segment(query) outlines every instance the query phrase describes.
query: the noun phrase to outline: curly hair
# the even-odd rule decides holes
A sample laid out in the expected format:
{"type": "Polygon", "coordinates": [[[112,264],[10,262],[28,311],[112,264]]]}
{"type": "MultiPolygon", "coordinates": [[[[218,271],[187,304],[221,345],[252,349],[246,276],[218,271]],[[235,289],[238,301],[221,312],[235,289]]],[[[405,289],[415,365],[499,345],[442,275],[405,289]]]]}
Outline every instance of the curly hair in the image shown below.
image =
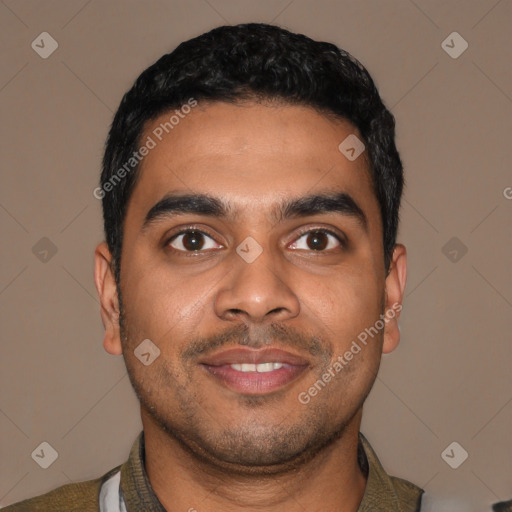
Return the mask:
{"type": "MultiPolygon", "coordinates": [[[[164,55],[142,73],[122,99],[111,126],[106,144],[100,183],[103,188],[138,149],[146,123],[185,103],[190,99],[234,103],[245,100],[268,100],[312,107],[326,115],[347,120],[357,127],[367,150],[367,159],[374,193],[379,203],[383,230],[384,265],[388,272],[398,228],[400,203],[404,181],[402,164],[395,143],[395,119],[383,104],[373,80],[362,64],[347,52],[330,43],[315,41],[301,34],[296,34],[274,25],[251,23],[232,26],[222,26],[182,43],[172,52],[164,55]]],[[[139,173],[137,166],[105,194],[101,194],[105,236],[111,254],[115,278],[119,286],[124,221],[128,203],[139,173]]]]}

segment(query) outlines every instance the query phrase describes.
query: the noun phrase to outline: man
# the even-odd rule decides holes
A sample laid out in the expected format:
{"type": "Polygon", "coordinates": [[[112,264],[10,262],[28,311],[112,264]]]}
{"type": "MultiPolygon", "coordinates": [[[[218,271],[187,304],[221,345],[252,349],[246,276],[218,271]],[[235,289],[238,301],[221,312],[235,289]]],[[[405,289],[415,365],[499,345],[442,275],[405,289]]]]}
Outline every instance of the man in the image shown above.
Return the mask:
{"type": "Polygon", "coordinates": [[[406,250],[396,239],[404,172],[394,141],[394,119],[383,104],[369,74],[352,56],[334,46],[266,24],[223,26],[184,43],[143,72],[122,101],[112,125],[105,152],[101,184],[93,193],[103,200],[106,241],[95,250],[95,282],[101,300],[105,350],[111,354],[123,355],[132,385],[140,401],[143,430],[134,442],[128,461],[93,481],[66,485],[47,494],[4,509],[10,512],[25,510],[128,512],[149,511],[361,511],[419,511],[423,490],[405,480],[388,476],[366,438],[359,432],[363,404],[375,381],[382,354],[394,351],[399,341],[398,322],[406,280],[406,250]]]}

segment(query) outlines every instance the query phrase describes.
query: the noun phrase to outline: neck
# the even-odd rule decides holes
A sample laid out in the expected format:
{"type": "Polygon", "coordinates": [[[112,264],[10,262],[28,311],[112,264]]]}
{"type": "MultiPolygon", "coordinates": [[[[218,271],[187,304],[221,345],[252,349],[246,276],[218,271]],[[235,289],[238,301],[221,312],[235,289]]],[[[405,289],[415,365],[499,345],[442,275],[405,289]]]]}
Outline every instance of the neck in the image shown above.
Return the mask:
{"type": "Polygon", "coordinates": [[[357,459],[358,438],[362,408],[346,427],[341,436],[308,460],[287,470],[271,475],[259,473],[253,475],[227,471],[197,457],[152,421],[150,417],[142,411],[145,443],[145,467],[151,486],[167,512],[184,511],[214,512],[220,510],[228,512],[239,512],[257,508],[260,512],[324,512],[332,510],[339,512],[355,512],[361,502],[366,484],[366,478],[360,470],[357,459]]]}

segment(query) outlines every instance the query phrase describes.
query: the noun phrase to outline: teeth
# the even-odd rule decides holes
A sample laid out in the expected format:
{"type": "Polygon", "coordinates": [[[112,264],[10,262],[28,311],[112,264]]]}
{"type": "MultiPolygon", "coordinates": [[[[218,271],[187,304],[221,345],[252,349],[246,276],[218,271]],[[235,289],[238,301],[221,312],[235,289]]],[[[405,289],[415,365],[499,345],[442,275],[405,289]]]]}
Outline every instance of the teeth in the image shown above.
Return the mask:
{"type": "Polygon", "coordinates": [[[270,362],[266,363],[264,363],[256,365],[256,369],[258,373],[268,372],[273,371],[274,367],[274,363],[270,362]]]}
{"type": "Polygon", "coordinates": [[[245,372],[254,372],[263,373],[268,372],[282,368],[284,364],[277,362],[266,362],[268,363],[252,364],[231,364],[231,368],[238,371],[245,372]]]}

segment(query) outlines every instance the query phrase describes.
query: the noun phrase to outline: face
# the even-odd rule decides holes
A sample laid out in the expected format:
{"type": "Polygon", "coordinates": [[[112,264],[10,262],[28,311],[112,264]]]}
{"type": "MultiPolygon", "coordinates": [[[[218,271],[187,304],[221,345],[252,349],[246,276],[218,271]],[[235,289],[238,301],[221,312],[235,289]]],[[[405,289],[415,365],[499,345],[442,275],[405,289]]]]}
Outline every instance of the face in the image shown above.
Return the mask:
{"type": "Polygon", "coordinates": [[[397,314],[363,344],[360,336],[401,299],[405,282],[405,249],[397,245],[389,275],[384,267],[381,215],[372,188],[364,153],[351,162],[337,147],[348,135],[359,133],[349,122],[329,119],[308,107],[213,103],[197,106],[159,141],[153,134],[168,113],[147,126],[142,141],[151,136],[157,143],[141,163],[140,176],[129,202],[124,227],[120,285],[122,311],[109,265],[110,255],[104,243],[96,249],[96,284],[102,300],[106,351],[123,355],[133,386],[141,403],[143,422],[157,426],[202,459],[229,469],[255,467],[273,471],[310,457],[341,435],[352,422],[359,421],[362,404],[374,382],[382,352],[391,352],[398,342],[397,314]],[[161,351],[149,365],[143,364],[134,352],[145,339],[161,351]]]}

